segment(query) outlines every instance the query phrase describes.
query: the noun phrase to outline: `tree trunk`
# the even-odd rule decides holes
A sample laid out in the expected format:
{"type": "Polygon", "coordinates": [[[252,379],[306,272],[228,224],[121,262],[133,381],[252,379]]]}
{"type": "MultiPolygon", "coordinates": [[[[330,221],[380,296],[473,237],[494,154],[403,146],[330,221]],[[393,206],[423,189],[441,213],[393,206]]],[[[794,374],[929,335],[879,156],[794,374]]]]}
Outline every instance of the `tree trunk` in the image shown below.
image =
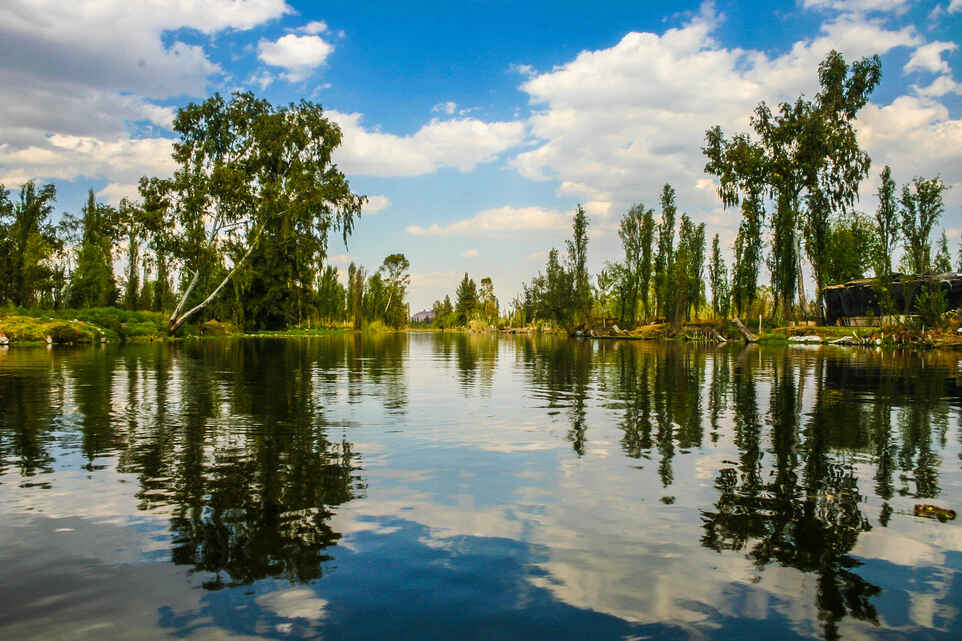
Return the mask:
{"type": "Polygon", "coordinates": [[[758,343],[758,337],[750,332],[736,316],[733,320],[734,323],[740,332],[748,343],[758,343]]]}

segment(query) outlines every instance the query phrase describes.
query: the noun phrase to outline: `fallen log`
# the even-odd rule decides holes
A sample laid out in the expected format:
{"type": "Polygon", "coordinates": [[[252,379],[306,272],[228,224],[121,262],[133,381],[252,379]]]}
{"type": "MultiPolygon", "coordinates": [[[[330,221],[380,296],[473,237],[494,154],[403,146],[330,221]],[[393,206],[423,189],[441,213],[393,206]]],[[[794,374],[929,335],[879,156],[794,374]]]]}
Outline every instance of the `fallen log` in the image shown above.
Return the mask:
{"type": "Polygon", "coordinates": [[[758,337],[750,332],[736,316],[733,321],[737,328],[743,336],[748,343],[758,343],[758,337]]]}

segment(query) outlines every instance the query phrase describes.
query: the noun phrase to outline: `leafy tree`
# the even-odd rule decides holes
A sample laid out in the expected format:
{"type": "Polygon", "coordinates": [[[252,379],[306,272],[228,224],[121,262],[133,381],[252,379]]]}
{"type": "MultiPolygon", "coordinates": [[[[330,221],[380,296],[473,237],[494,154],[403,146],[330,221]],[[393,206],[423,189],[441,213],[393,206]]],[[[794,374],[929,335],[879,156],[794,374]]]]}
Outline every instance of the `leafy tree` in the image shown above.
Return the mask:
{"type": "Polygon", "coordinates": [[[732,302],[740,314],[747,312],[756,297],[758,276],[762,257],[761,253],[762,247],[761,230],[764,214],[760,200],[757,196],[751,196],[742,200],[742,220],[739,226],[734,245],[735,255],[731,288],[732,302]]]}
{"type": "Polygon", "coordinates": [[[676,207],[675,202],[675,190],[667,183],[663,188],[661,199],[661,219],[658,225],[658,236],[657,251],[654,264],[654,272],[657,315],[671,319],[674,315],[674,299],[671,280],[674,269],[674,243],[676,207]]]}
{"type": "Polygon", "coordinates": [[[383,275],[387,292],[387,300],[383,314],[388,325],[395,328],[401,327],[407,323],[407,316],[405,300],[406,294],[411,278],[408,272],[410,264],[407,258],[402,253],[395,253],[385,258],[379,272],[383,275]]]}
{"type": "Polygon", "coordinates": [[[363,302],[365,291],[365,271],[363,267],[357,266],[351,261],[348,270],[348,306],[354,329],[361,330],[364,320],[364,315],[363,302]]]}
{"type": "Polygon", "coordinates": [[[570,329],[576,296],[576,291],[572,272],[565,269],[560,261],[557,249],[551,249],[549,253],[539,299],[540,316],[551,320],[561,328],[570,329]]]}
{"type": "Polygon", "coordinates": [[[721,255],[719,236],[716,232],[712,242],[712,253],[709,265],[709,278],[712,291],[712,308],[716,317],[726,317],[728,313],[729,297],[729,290],[727,270],[725,263],[721,255]]]}
{"type": "Polygon", "coordinates": [[[935,259],[934,266],[935,272],[940,274],[950,272],[952,271],[951,257],[949,249],[948,240],[945,232],[943,229],[939,244],[939,249],[935,259]]]}
{"type": "Polygon", "coordinates": [[[494,293],[493,282],[489,276],[481,279],[478,290],[478,304],[480,315],[486,322],[491,323],[497,322],[499,314],[499,308],[498,301],[494,293]]]}
{"type": "Polygon", "coordinates": [[[117,212],[119,229],[123,230],[127,245],[126,256],[127,262],[123,301],[124,307],[130,310],[140,309],[140,280],[142,237],[142,223],[139,208],[124,197],[121,201],[117,212]]]}
{"type": "Polygon", "coordinates": [[[708,158],[705,170],[720,178],[719,192],[726,207],[746,198],[758,199],[765,193],[773,198],[775,206],[772,216],[772,251],[769,260],[773,291],[784,315],[790,313],[797,289],[800,302],[804,308],[804,289],[800,264],[800,229],[819,291],[824,279],[831,215],[835,212],[853,204],[857,198],[858,185],[869,169],[869,156],[858,148],[854,125],[857,113],[880,80],[881,66],[878,56],[862,59],[849,66],[838,52],[832,50],[818,68],[820,89],[814,101],[798,99],[793,103],[781,103],[774,112],[764,101],[758,105],[750,122],[758,140],[742,134],[727,141],[718,126],[708,130],[703,151],[708,158]]]}
{"type": "Polygon", "coordinates": [[[362,304],[366,320],[371,321],[381,320],[386,321],[384,314],[387,308],[388,302],[388,293],[387,288],[380,271],[375,271],[367,280],[364,291],[362,304]]]}
{"type": "Polygon", "coordinates": [[[573,299],[574,311],[582,322],[586,322],[590,319],[591,301],[591,295],[589,277],[587,269],[588,219],[583,207],[578,204],[573,221],[573,238],[567,242],[568,259],[574,288],[573,299]]]}
{"type": "Polygon", "coordinates": [[[876,239],[874,245],[876,252],[876,275],[881,276],[889,276],[892,272],[892,258],[899,235],[900,230],[899,215],[896,202],[896,185],[891,176],[890,167],[886,165],[880,174],[881,182],[877,195],[879,202],[875,215],[875,223],[876,239]]]}
{"type": "Polygon", "coordinates": [[[3,225],[3,256],[0,260],[1,273],[0,290],[4,292],[3,297],[18,306],[29,307],[37,304],[43,292],[52,288],[54,275],[50,260],[63,246],[60,230],[50,222],[56,195],[55,185],[49,184],[38,187],[32,180],[21,186],[18,202],[10,202],[8,192],[0,185],[0,221],[3,225]],[[10,219],[6,224],[3,219],[10,219]]]}
{"type": "Polygon", "coordinates": [[[321,272],[318,278],[317,289],[317,310],[319,317],[330,322],[342,320],[346,317],[346,308],[348,297],[345,287],[340,283],[337,271],[333,265],[327,265],[321,272]]]}
{"type": "Polygon", "coordinates": [[[80,248],[78,252],[77,267],[73,275],[71,287],[70,305],[76,308],[109,306],[117,301],[117,291],[113,268],[112,248],[117,224],[117,212],[108,205],[96,202],[94,193],[91,188],[78,224],[82,231],[80,248]]]}
{"type": "Polygon", "coordinates": [[[911,184],[903,187],[901,199],[901,227],[905,252],[904,259],[910,272],[917,274],[925,274],[931,270],[931,251],[930,236],[932,230],[944,211],[943,196],[946,187],[939,177],[929,179],[915,178],[911,184]]]}
{"type": "Polygon", "coordinates": [[[471,320],[478,304],[478,296],[476,283],[465,273],[463,278],[456,291],[456,303],[455,310],[458,324],[465,325],[471,320]]]}
{"type": "Polygon", "coordinates": [[[167,209],[179,233],[169,241],[190,277],[168,322],[169,331],[175,331],[185,320],[211,303],[255,251],[259,252],[258,268],[250,277],[263,282],[244,298],[271,321],[292,319],[291,288],[302,291],[310,264],[325,254],[329,230],[341,230],[345,243],[365,199],[352,193],[345,177],[332,162],[332,153],[342,140],[338,126],[325,118],[320,106],[306,101],[277,108],[249,93],[234,93],[228,103],[218,94],[199,104],[190,104],[179,110],[172,128],[181,136],[172,153],[178,167],[170,181],[161,181],[162,191],[170,201],[167,209]],[[231,249],[231,268],[201,302],[185,311],[185,304],[213,266],[222,263],[215,258],[231,249]],[[281,306],[275,313],[267,309],[272,301],[281,306]]]}
{"type": "Polygon", "coordinates": [[[635,205],[621,219],[618,233],[621,240],[625,258],[622,268],[619,288],[626,297],[620,306],[621,312],[620,321],[623,325],[627,323],[631,325],[635,325],[639,299],[646,317],[648,313],[648,292],[651,283],[652,259],[652,246],[655,226],[653,212],[642,205],[635,205]]]}
{"type": "Polygon", "coordinates": [[[866,271],[872,264],[872,252],[865,250],[872,245],[875,230],[872,222],[863,216],[852,213],[840,217],[833,221],[829,234],[829,250],[827,254],[824,275],[826,285],[843,283],[864,277],[866,271]]]}

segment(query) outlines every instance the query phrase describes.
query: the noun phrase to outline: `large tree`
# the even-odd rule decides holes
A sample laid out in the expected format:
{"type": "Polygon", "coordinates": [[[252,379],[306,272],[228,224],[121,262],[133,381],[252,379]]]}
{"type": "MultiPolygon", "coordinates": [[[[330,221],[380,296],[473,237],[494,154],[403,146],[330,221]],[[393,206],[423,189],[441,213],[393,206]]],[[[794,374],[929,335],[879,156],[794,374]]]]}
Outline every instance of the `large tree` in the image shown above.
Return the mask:
{"type": "Polygon", "coordinates": [[[654,274],[657,315],[663,315],[669,320],[673,317],[675,296],[672,287],[672,273],[674,269],[674,243],[676,207],[675,202],[675,190],[668,184],[664,184],[660,201],[661,207],[661,219],[657,227],[658,238],[654,266],[654,274]]]}
{"type": "Polygon", "coordinates": [[[903,187],[901,199],[901,227],[905,252],[903,259],[910,272],[917,274],[924,274],[931,271],[931,232],[944,211],[943,194],[946,187],[939,177],[929,179],[915,178],[911,184],[903,187]]]}
{"type": "Polygon", "coordinates": [[[260,281],[258,308],[266,311],[269,301],[278,301],[283,307],[275,313],[288,322],[292,319],[291,291],[306,289],[307,266],[324,257],[329,231],[340,230],[346,243],[365,198],[352,193],[347,180],[332,161],[332,152],[342,141],[339,127],[324,117],[321,106],[305,101],[278,108],[250,93],[234,93],[228,102],[218,94],[199,104],[192,103],[179,110],[172,127],[181,137],[174,145],[173,157],[178,166],[172,179],[161,182],[168,200],[166,208],[178,233],[169,243],[190,277],[168,321],[168,331],[174,331],[188,318],[210,304],[254,252],[259,252],[258,270],[250,275],[251,282],[260,281]],[[186,303],[215,268],[226,261],[231,266],[200,302],[186,310],[186,303]]]}
{"type": "Polygon", "coordinates": [[[719,235],[716,233],[713,238],[712,245],[712,252],[709,264],[709,279],[712,291],[712,309],[716,317],[727,316],[729,300],[729,289],[727,269],[721,254],[719,235]]]}
{"type": "Polygon", "coordinates": [[[77,259],[77,265],[72,278],[70,292],[70,305],[76,308],[109,306],[117,303],[118,295],[116,281],[113,270],[113,246],[116,239],[119,221],[117,211],[108,205],[96,202],[94,191],[90,189],[79,220],[75,225],[80,228],[80,243],[77,259]]]}
{"type": "Polygon", "coordinates": [[[63,247],[62,232],[50,222],[56,197],[55,185],[48,184],[38,187],[32,180],[21,186],[18,200],[12,203],[7,192],[0,184],[0,251],[0,288],[1,296],[19,306],[28,307],[36,305],[44,292],[53,286],[54,271],[51,265],[51,258],[63,247]]]}
{"type": "Polygon", "coordinates": [[[767,196],[773,200],[772,227],[772,251],[769,260],[773,289],[783,315],[790,313],[796,292],[804,308],[804,290],[800,262],[802,237],[815,279],[818,297],[824,280],[832,215],[851,206],[857,200],[859,182],[868,174],[870,161],[867,154],[859,149],[854,124],[858,112],[882,77],[879,57],[866,58],[849,65],[838,52],[832,50],[820,64],[818,70],[820,89],[814,100],[798,99],[793,103],[783,102],[773,111],[764,101],[757,106],[750,122],[757,138],[741,134],[728,141],[717,126],[707,131],[704,152],[708,159],[705,170],[720,179],[719,191],[725,206],[737,205],[740,199],[767,196]]]}
{"type": "Polygon", "coordinates": [[[572,277],[574,289],[574,311],[583,323],[589,321],[592,300],[589,275],[587,269],[588,223],[588,219],[583,207],[579,204],[574,215],[572,239],[567,241],[568,261],[572,277]]]}
{"type": "Polygon", "coordinates": [[[900,230],[899,217],[896,200],[896,185],[891,176],[890,167],[886,165],[880,173],[881,183],[877,192],[878,206],[875,215],[875,231],[876,237],[874,245],[875,250],[876,276],[886,277],[892,273],[892,258],[899,235],[900,230]]]}
{"type": "Polygon", "coordinates": [[[385,320],[390,327],[398,328],[404,325],[408,320],[407,307],[405,302],[406,292],[412,278],[408,272],[410,265],[409,260],[401,253],[390,254],[385,258],[379,270],[382,275],[387,292],[387,300],[383,314],[385,320]]]}

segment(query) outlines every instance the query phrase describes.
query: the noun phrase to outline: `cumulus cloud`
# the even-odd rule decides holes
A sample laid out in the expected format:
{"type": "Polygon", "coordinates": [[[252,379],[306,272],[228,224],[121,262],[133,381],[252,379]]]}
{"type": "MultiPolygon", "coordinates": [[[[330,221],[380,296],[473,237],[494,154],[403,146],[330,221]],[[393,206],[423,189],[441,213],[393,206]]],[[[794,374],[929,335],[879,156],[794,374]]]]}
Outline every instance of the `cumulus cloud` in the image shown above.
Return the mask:
{"type": "Polygon", "coordinates": [[[934,73],[949,73],[950,69],[948,63],[942,59],[942,53],[948,51],[954,51],[958,48],[957,44],[950,42],[935,41],[916,48],[911,57],[904,67],[906,73],[917,70],[922,71],[928,71],[934,73]]]}
{"type": "Polygon", "coordinates": [[[554,231],[566,229],[569,224],[569,216],[558,211],[532,207],[519,208],[504,206],[483,211],[472,217],[444,225],[435,224],[425,227],[415,225],[406,227],[407,233],[416,236],[487,236],[530,231],[554,231]]]}
{"type": "Polygon", "coordinates": [[[340,167],[349,174],[380,176],[416,176],[430,173],[442,167],[452,167],[464,172],[470,171],[479,164],[492,161],[501,153],[521,143],[524,137],[524,125],[519,122],[486,122],[473,118],[459,118],[441,121],[434,119],[411,135],[401,136],[365,128],[358,113],[347,114],[329,110],[326,115],[341,126],[344,144],[334,153],[340,167]]]}
{"type": "Polygon", "coordinates": [[[322,21],[312,21],[297,29],[298,32],[314,35],[318,35],[328,31],[328,25],[322,21]]]}
{"type": "Polygon", "coordinates": [[[222,69],[209,59],[201,45],[180,41],[175,34],[186,28],[207,36],[223,31],[249,29],[292,12],[284,0],[183,0],[159,11],[153,0],[102,0],[96,3],[72,3],[55,0],[10,0],[0,4],[0,119],[5,134],[0,152],[0,180],[14,184],[27,178],[96,178],[109,180],[111,193],[118,193],[141,175],[169,167],[170,142],[162,137],[173,120],[173,109],[153,104],[152,100],[205,95],[211,78],[222,74],[222,69]],[[142,139],[132,138],[128,130],[134,122],[142,139]]]}
{"type": "Polygon", "coordinates": [[[842,12],[828,19],[814,37],[794,43],[786,52],[774,56],[762,51],[721,47],[713,37],[722,18],[707,4],[685,24],[660,34],[631,32],[609,49],[581,52],[572,60],[522,82],[521,89],[528,94],[533,111],[528,125],[537,144],[515,156],[511,164],[528,179],[558,181],[559,194],[608,203],[617,213],[638,201],[654,206],[663,183],[670,182],[678,189],[680,206],[704,221],[721,206],[713,189],[705,189],[702,150],[705,129],[719,123],[728,134],[748,130],[751,111],[761,100],[770,103],[816,93],[818,64],[831,49],[841,50],[848,60],[923,44],[913,27],[889,28],[882,19],[842,12]]]}
{"type": "Polygon", "coordinates": [[[362,214],[369,215],[373,215],[389,207],[391,203],[390,199],[386,196],[382,195],[367,196],[368,200],[362,208],[362,214]]]}
{"type": "Polygon", "coordinates": [[[962,0],[951,0],[951,1],[948,7],[948,12],[951,13],[962,12],[962,0]]]}
{"type": "Polygon", "coordinates": [[[285,69],[287,73],[281,74],[291,82],[298,82],[305,79],[314,69],[323,64],[332,51],[334,47],[317,35],[302,35],[286,34],[275,41],[261,40],[258,45],[258,58],[268,65],[285,69]]]}
{"type": "Polygon", "coordinates": [[[39,177],[70,180],[80,176],[92,177],[109,177],[114,184],[129,185],[136,183],[143,174],[168,175],[174,170],[174,163],[171,157],[171,140],[164,138],[154,138],[103,140],[92,137],[81,137],[56,134],[49,137],[45,146],[31,146],[17,149],[10,145],[0,145],[0,183],[8,185],[18,185],[32,178],[39,177]]]}

